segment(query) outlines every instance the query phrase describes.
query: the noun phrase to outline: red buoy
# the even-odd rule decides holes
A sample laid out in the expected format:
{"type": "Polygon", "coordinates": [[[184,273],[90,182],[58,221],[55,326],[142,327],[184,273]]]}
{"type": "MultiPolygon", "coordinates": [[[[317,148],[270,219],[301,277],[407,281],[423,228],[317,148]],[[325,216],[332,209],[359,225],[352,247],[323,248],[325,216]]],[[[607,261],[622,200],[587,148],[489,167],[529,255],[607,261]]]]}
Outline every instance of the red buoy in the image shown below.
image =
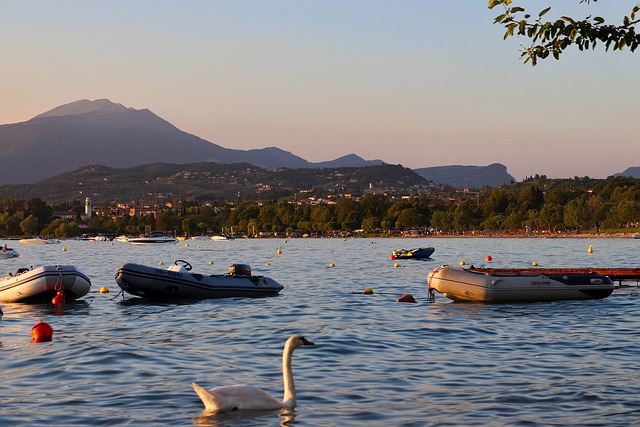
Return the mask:
{"type": "Polygon", "coordinates": [[[35,325],[32,329],[32,342],[36,343],[41,342],[45,342],[52,341],[53,329],[49,324],[44,322],[40,318],[40,322],[35,325]]]}
{"type": "Polygon", "coordinates": [[[489,254],[486,258],[487,263],[488,262],[491,262],[492,260],[491,254],[490,256],[489,254]]]}
{"type": "Polygon", "coordinates": [[[396,302],[401,302],[416,303],[416,301],[412,295],[410,294],[405,294],[401,296],[396,302]]]}
{"type": "Polygon", "coordinates": [[[63,290],[59,290],[52,300],[52,303],[56,305],[65,303],[65,300],[63,290]]]}

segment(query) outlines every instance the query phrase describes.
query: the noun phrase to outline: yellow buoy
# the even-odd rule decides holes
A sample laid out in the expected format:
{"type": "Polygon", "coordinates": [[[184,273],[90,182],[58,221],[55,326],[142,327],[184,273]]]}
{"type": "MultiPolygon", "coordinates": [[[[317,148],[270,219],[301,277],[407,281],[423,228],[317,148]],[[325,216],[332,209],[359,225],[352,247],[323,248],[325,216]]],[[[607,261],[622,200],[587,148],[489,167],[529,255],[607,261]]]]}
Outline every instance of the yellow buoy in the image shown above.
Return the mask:
{"type": "Polygon", "coordinates": [[[164,265],[164,263],[165,262],[161,261],[160,260],[159,265],[164,265]]]}
{"type": "Polygon", "coordinates": [[[265,262],[266,267],[267,266],[270,266],[270,263],[269,262],[265,262]]]}
{"type": "Polygon", "coordinates": [[[464,261],[460,261],[459,265],[462,266],[466,265],[465,264],[465,262],[464,261]]]}
{"type": "Polygon", "coordinates": [[[532,261],[532,266],[538,266],[538,263],[534,261],[533,263],[532,261]]]}
{"type": "Polygon", "coordinates": [[[593,249],[591,245],[590,245],[588,249],[588,253],[593,253],[593,249]]]}
{"type": "Polygon", "coordinates": [[[67,249],[66,245],[64,246],[63,247],[63,251],[67,251],[67,249]]]}
{"type": "Polygon", "coordinates": [[[394,263],[394,267],[396,268],[400,267],[400,264],[398,263],[394,263]]]}
{"type": "Polygon", "coordinates": [[[109,288],[107,287],[101,287],[100,289],[100,293],[109,293],[109,288]]]}
{"type": "Polygon", "coordinates": [[[208,263],[209,265],[213,265],[215,263],[213,261],[209,261],[208,263]]]}
{"type": "Polygon", "coordinates": [[[281,248],[278,248],[277,252],[278,254],[282,254],[282,252],[281,248]]]}
{"type": "Polygon", "coordinates": [[[329,266],[330,267],[335,267],[335,264],[334,263],[330,263],[329,266]]]}
{"type": "Polygon", "coordinates": [[[372,289],[370,288],[365,288],[364,293],[365,295],[369,295],[374,293],[372,289]]]}
{"type": "Polygon", "coordinates": [[[185,242],[185,247],[189,247],[188,241],[186,244],[185,242]]]}

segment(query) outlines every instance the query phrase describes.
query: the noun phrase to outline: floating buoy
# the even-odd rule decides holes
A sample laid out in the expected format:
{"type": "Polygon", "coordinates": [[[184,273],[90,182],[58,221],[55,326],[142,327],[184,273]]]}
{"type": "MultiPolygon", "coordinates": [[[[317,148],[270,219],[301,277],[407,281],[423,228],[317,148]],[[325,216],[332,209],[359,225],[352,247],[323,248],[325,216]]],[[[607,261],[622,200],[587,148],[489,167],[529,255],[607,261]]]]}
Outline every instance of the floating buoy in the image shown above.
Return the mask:
{"type": "Polygon", "coordinates": [[[588,249],[588,253],[593,253],[593,249],[591,245],[590,245],[588,249]]]}
{"type": "Polygon", "coordinates": [[[412,303],[416,303],[416,301],[414,297],[410,294],[404,294],[395,302],[403,302],[412,303]]]}
{"type": "Polygon", "coordinates": [[[460,261],[459,265],[462,266],[466,265],[465,264],[465,262],[464,261],[460,261]]]}
{"type": "Polygon", "coordinates": [[[394,268],[396,268],[400,267],[400,264],[398,263],[394,263],[394,268]]]}
{"type": "Polygon", "coordinates": [[[109,293],[109,288],[107,287],[101,287],[100,289],[100,293],[109,293]]]}
{"type": "Polygon", "coordinates": [[[160,260],[159,265],[164,265],[164,263],[165,262],[161,261],[160,260]]]}
{"type": "Polygon", "coordinates": [[[334,263],[330,263],[329,266],[330,267],[335,267],[335,264],[334,263]]]}
{"type": "Polygon", "coordinates": [[[186,244],[185,242],[185,247],[189,247],[188,241],[186,244]]]}
{"type": "Polygon", "coordinates": [[[538,263],[534,261],[533,263],[532,261],[532,266],[538,266],[538,263]]]}
{"type": "Polygon", "coordinates": [[[208,263],[209,265],[213,265],[215,263],[213,261],[209,261],[208,263]]]}
{"type": "Polygon", "coordinates": [[[61,250],[66,251],[67,251],[67,249],[66,245],[62,247],[64,248],[61,250]]]}
{"type": "Polygon", "coordinates": [[[265,262],[265,266],[270,266],[270,263],[269,262],[265,262]]]}
{"type": "Polygon", "coordinates": [[[278,248],[277,251],[278,254],[282,254],[282,252],[281,248],[278,248]]]}
{"type": "Polygon", "coordinates": [[[367,295],[373,294],[374,293],[372,289],[370,288],[365,288],[364,290],[364,294],[367,295]]]}
{"type": "Polygon", "coordinates": [[[200,245],[198,243],[197,248],[200,248],[200,245]]]}
{"type": "Polygon", "coordinates": [[[41,342],[47,342],[52,340],[53,330],[49,324],[44,322],[40,318],[40,322],[35,325],[32,329],[32,342],[36,343],[41,342]]]}
{"type": "Polygon", "coordinates": [[[56,305],[60,304],[64,304],[65,300],[63,290],[59,290],[52,300],[52,303],[56,305]]]}
{"type": "Polygon", "coordinates": [[[487,263],[488,262],[491,262],[492,260],[491,254],[490,256],[489,254],[486,258],[487,263]]]}

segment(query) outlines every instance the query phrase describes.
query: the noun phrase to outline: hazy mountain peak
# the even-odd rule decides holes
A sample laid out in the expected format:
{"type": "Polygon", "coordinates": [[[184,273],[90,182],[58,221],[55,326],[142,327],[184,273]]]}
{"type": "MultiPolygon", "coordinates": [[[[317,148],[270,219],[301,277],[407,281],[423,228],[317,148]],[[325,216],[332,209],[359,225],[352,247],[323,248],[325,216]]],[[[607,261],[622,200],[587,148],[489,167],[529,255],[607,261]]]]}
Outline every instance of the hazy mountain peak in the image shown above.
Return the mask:
{"type": "Polygon", "coordinates": [[[131,109],[124,106],[118,103],[114,103],[107,99],[90,100],[84,99],[59,106],[39,115],[33,118],[52,117],[58,117],[76,115],[90,113],[99,111],[104,112],[123,112],[131,109]]]}

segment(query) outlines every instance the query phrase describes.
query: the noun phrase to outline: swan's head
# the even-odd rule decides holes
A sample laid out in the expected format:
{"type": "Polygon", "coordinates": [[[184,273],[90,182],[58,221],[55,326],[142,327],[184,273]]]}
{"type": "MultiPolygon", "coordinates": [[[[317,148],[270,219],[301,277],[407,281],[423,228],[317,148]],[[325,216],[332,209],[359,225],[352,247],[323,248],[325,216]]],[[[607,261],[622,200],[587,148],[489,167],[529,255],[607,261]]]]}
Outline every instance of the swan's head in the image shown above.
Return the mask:
{"type": "Polygon", "coordinates": [[[304,338],[304,336],[300,335],[292,335],[287,341],[286,346],[290,346],[293,348],[297,348],[304,345],[315,345],[314,343],[304,338]]]}

